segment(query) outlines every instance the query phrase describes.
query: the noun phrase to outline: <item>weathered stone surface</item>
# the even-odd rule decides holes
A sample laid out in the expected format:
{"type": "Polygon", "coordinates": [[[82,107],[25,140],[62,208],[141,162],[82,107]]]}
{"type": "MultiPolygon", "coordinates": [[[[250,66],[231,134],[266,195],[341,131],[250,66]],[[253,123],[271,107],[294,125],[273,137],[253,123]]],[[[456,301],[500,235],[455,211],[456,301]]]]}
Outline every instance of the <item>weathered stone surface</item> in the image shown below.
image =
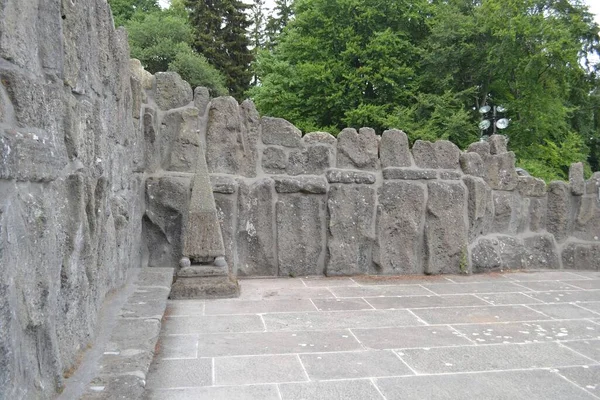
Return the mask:
{"type": "Polygon", "coordinates": [[[292,150],[289,155],[286,171],[289,175],[309,174],[316,175],[320,175],[325,173],[325,171],[335,165],[335,153],[333,147],[328,145],[311,145],[301,150],[292,150]]]}
{"type": "Polygon", "coordinates": [[[185,106],[192,102],[193,98],[193,94],[191,86],[185,81],[176,72],[158,72],[155,76],[155,94],[154,96],[156,104],[164,111],[185,106]]]}
{"type": "Polygon", "coordinates": [[[526,253],[525,258],[525,268],[532,269],[557,269],[561,267],[560,259],[557,252],[554,237],[549,234],[539,234],[524,238],[524,244],[526,253]]]}
{"type": "Polygon", "coordinates": [[[326,144],[330,145],[335,146],[337,142],[336,138],[328,132],[312,132],[308,133],[302,137],[302,140],[305,145],[318,144],[326,144]]]}
{"type": "Polygon", "coordinates": [[[585,194],[585,187],[584,170],[583,163],[579,162],[578,163],[574,163],[570,166],[569,173],[569,181],[571,189],[572,194],[579,196],[585,194]]]}
{"type": "Polygon", "coordinates": [[[466,176],[462,178],[468,190],[468,210],[469,232],[468,236],[470,242],[474,241],[477,237],[488,234],[491,230],[494,217],[494,205],[492,197],[492,191],[482,178],[471,176],[466,176]]]}
{"type": "Polygon", "coordinates": [[[325,178],[321,176],[298,176],[294,177],[284,176],[273,176],[272,178],[275,182],[275,188],[278,193],[297,193],[299,192],[311,194],[323,194],[327,192],[327,182],[325,178]]]}
{"type": "Polygon", "coordinates": [[[196,164],[201,151],[201,143],[199,127],[199,112],[197,108],[193,107],[181,108],[167,113],[162,122],[159,145],[162,157],[162,166],[164,170],[194,173],[196,168],[196,164]]]}
{"type": "Polygon", "coordinates": [[[403,132],[399,130],[387,130],[383,132],[380,144],[380,154],[381,166],[382,168],[393,167],[410,167],[412,164],[412,154],[411,156],[407,135],[403,132]]]}
{"type": "Polygon", "coordinates": [[[478,141],[480,142],[475,142],[469,145],[467,149],[467,152],[474,152],[480,155],[481,158],[483,159],[491,154],[490,143],[486,141],[478,141]]]}
{"type": "Polygon", "coordinates": [[[277,242],[278,263],[280,276],[293,276],[322,275],[325,269],[325,237],[326,233],[325,196],[310,195],[284,194],[279,196],[276,206],[276,215],[278,237],[277,242]]]}
{"type": "Polygon", "coordinates": [[[208,116],[208,124],[206,136],[206,160],[210,173],[225,173],[250,177],[256,176],[256,168],[258,156],[257,149],[257,144],[259,136],[259,117],[252,102],[244,101],[240,106],[233,97],[219,97],[211,101],[208,116]]]}
{"type": "Polygon", "coordinates": [[[528,176],[518,176],[518,189],[519,193],[523,196],[534,197],[542,197],[546,195],[546,186],[545,182],[541,179],[528,176]]]}
{"type": "Polygon", "coordinates": [[[461,172],[453,170],[439,170],[438,173],[438,178],[442,180],[459,180],[461,179],[463,175],[461,172]]]}
{"type": "Polygon", "coordinates": [[[224,277],[181,277],[177,279],[173,285],[170,296],[171,299],[179,300],[182,299],[209,299],[232,298],[239,296],[239,286],[236,280],[226,276],[224,277]]]}
{"type": "Polygon", "coordinates": [[[261,118],[262,134],[262,140],[265,145],[276,145],[295,148],[296,147],[302,147],[301,140],[302,135],[301,131],[289,122],[281,118],[265,117],[261,118]]]}
{"type": "Polygon", "coordinates": [[[419,168],[431,168],[435,169],[439,168],[444,169],[458,169],[459,167],[460,151],[456,145],[446,140],[441,140],[434,143],[418,140],[414,143],[412,151],[415,163],[419,168]]]}
{"type": "Polygon", "coordinates": [[[505,233],[516,234],[523,218],[522,211],[522,202],[521,198],[517,192],[493,191],[494,213],[494,218],[492,227],[492,231],[500,233],[505,233]]]}
{"type": "Polygon", "coordinates": [[[460,155],[460,163],[462,170],[465,174],[483,178],[485,178],[485,174],[486,170],[484,165],[483,160],[480,155],[476,152],[465,152],[460,155]]]}
{"type": "Polygon", "coordinates": [[[568,242],[564,246],[562,252],[562,258],[563,268],[567,269],[584,270],[594,270],[596,271],[600,270],[600,243],[590,243],[568,242]]]}
{"type": "Polygon", "coordinates": [[[146,106],[142,110],[142,123],[141,123],[144,141],[144,169],[149,172],[154,172],[161,168],[161,153],[157,123],[156,109],[146,106]]]}
{"type": "Polygon", "coordinates": [[[376,170],[379,165],[378,153],[379,149],[379,142],[374,130],[367,128],[361,128],[359,132],[351,128],[346,128],[340,132],[337,138],[337,163],[335,167],[345,169],[376,170]]]}
{"type": "Polygon", "coordinates": [[[555,236],[557,242],[563,242],[569,235],[572,229],[571,206],[572,208],[571,194],[569,186],[565,182],[559,181],[555,181],[548,184],[547,217],[547,230],[555,236]]]}
{"type": "Polygon", "coordinates": [[[495,155],[502,154],[507,152],[507,138],[503,135],[496,134],[490,136],[488,140],[490,147],[490,154],[495,155]]]}
{"type": "MultiPolygon", "coordinates": [[[[225,254],[225,258],[228,265],[228,270],[233,276],[237,276],[237,270],[239,266],[239,261],[237,247],[237,231],[238,197],[237,195],[214,191],[215,187],[213,183],[214,196],[217,218],[219,222],[223,239],[225,254]]],[[[214,263],[217,264],[216,260],[214,263]]],[[[237,183],[236,188],[237,191],[237,183]]]]}
{"type": "Polygon", "coordinates": [[[579,206],[571,206],[576,209],[576,212],[572,236],[582,240],[595,241],[600,240],[600,196],[592,194],[588,194],[579,198],[574,198],[581,201],[579,206]]]}
{"type": "Polygon", "coordinates": [[[223,175],[211,174],[210,176],[210,180],[212,187],[214,193],[231,194],[235,193],[238,187],[238,182],[232,177],[227,175],[223,175]]]}
{"type": "Polygon", "coordinates": [[[288,164],[288,157],[284,149],[278,147],[272,146],[268,146],[263,150],[262,161],[262,165],[263,171],[269,174],[278,174],[285,173],[285,170],[288,164]]]}
{"type": "Polygon", "coordinates": [[[331,169],[326,172],[326,177],[329,183],[344,183],[349,184],[353,183],[360,184],[373,184],[376,182],[376,178],[375,174],[363,171],[346,170],[336,169],[331,169]]]}
{"type": "Polygon", "coordinates": [[[199,115],[202,116],[205,114],[207,108],[210,101],[210,94],[208,88],[204,87],[196,87],[194,90],[194,105],[199,111],[199,115]]]}
{"type": "Polygon", "coordinates": [[[375,189],[366,185],[351,185],[338,184],[330,186],[327,203],[329,212],[328,246],[329,256],[326,272],[327,276],[366,274],[370,271],[372,256],[372,248],[375,237],[375,189]]]}
{"type": "Polygon", "coordinates": [[[595,172],[589,180],[585,182],[586,190],[586,194],[591,195],[595,195],[599,200],[600,198],[600,172],[595,172]]]}
{"type": "Polygon", "coordinates": [[[422,246],[422,239],[425,216],[426,190],[423,184],[411,182],[391,181],[385,181],[379,191],[379,204],[377,210],[377,239],[373,254],[374,268],[375,273],[385,275],[423,273],[422,246]]]}
{"type": "Polygon", "coordinates": [[[277,240],[274,229],[275,221],[275,213],[274,200],[275,196],[273,179],[263,178],[251,184],[240,182],[238,205],[238,217],[236,241],[239,260],[237,272],[242,276],[277,276],[276,244],[277,240]]]}
{"type": "Polygon", "coordinates": [[[528,214],[529,218],[529,230],[533,232],[545,230],[546,229],[547,209],[547,197],[540,197],[538,198],[530,198],[529,210],[528,214]]]}
{"type": "Polygon", "coordinates": [[[436,179],[438,175],[436,170],[426,169],[400,168],[392,167],[388,167],[383,170],[383,178],[386,180],[429,180],[436,179]]]}
{"type": "Polygon", "coordinates": [[[503,266],[499,255],[497,249],[498,244],[497,240],[485,238],[481,238],[475,245],[471,251],[471,264],[473,273],[487,272],[499,269],[503,266]]]}
{"type": "Polygon", "coordinates": [[[151,178],[146,179],[146,213],[144,217],[144,236],[147,243],[149,252],[148,263],[149,267],[177,267],[182,249],[181,229],[184,215],[188,208],[190,188],[190,178],[167,176],[151,178]]]}
{"type": "Polygon", "coordinates": [[[425,229],[425,270],[426,274],[449,273],[459,273],[468,271],[468,256],[467,252],[468,236],[468,227],[465,212],[467,201],[467,191],[461,182],[454,183],[446,182],[431,182],[427,184],[428,190],[425,229]]]}
{"type": "Polygon", "coordinates": [[[489,155],[483,156],[483,161],[486,168],[485,178],[490,187],[495,190],[514,190],[518,184],[518,177],[515,170],[515,154],[512,152],[508,152],[496,155],[489,155]]]}
{"type": "Polygon", "coordinates": [[[526,249],[522,242],[518,239],[512,236],[498,235],[496,238],[498,242],[498,251],[501,259],[502,269],[520,269],[525,268],[526,258],[527,254],[526,249]]]}
{"type": "Polygon", "coordinates": [[[130,71],[132,75],[138,80],[139,80],[141,84],[143,89],[148,90],[152,90],[154,83],[155,78],[152,74],[144,69],[139,59],[132,59],[129,60],[130,71]]]}

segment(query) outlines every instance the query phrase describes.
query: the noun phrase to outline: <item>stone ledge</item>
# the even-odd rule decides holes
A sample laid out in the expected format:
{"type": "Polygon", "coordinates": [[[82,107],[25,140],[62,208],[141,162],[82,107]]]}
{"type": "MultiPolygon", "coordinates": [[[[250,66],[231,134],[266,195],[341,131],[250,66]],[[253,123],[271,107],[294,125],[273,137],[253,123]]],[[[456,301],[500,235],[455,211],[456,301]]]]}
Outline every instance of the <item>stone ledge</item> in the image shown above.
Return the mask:
{"type": "Polygon", "coordinates": [[[417,169],[407,168],[390,167],[383,169],[383,178],[386,180],[433,180],[438,178],[437,171],[433,169],[417,169]]]}
{"type": "Polygon", "coordinates": [[[146,376],[153,358],[161,327],[161,320],[165,312],[167,302],[173,279],[173,268],[143,268],[135,284],[136,289],[129,297],[121,310],[99,363],[97,374],[87,387],[87,391],[79,398],[83,400],[128,399],[139,399],[143,397],[146,381],[146,376]]]}
{"type": "Polygon", "coordinates": [[[350,170],[336,169],[331,169],[326,172],[326,177],[329,183],[360,184],[374,184],[376,181],[376,175],[370,172],[350,170]]]}

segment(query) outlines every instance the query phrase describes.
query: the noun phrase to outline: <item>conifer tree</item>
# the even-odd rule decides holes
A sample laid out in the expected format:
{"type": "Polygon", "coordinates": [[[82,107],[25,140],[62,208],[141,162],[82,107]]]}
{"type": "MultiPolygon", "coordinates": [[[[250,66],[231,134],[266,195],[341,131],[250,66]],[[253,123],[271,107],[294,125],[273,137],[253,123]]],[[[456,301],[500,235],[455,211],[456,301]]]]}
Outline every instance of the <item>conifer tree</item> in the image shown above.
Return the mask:
{"type": "Polygon", "coordinates": [[[247,30],[251,24],[246,11],[250,6],[239,0],[185,0],[185,4],[190,13],[190,22],[194,29],[194,47],[197,52],[204,55],[210,63],[226,76],[227,86],[231,95],[242,101],[245,92],[249,87],[252,74],[250,70],[250,65],[253,59],[247,30]]]}

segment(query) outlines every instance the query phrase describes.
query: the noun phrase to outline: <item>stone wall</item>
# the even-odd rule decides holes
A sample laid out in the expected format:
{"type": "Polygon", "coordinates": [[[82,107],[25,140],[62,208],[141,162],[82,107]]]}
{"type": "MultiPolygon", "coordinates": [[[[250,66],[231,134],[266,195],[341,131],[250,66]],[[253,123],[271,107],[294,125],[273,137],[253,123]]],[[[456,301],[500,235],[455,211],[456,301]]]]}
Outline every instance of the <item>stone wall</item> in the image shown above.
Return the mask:
{"type": "Polygon", "coordinates": [[[137,128],[140,108],[132,97],[130,71],[126,32],[114,29],[110,10],[105,0],[50,0],[46,1],[0,0],[0,399],[51,399],[77,364],[79,355],[93,342],[98,311],[107,293],[123,284],[130,268],[141,266],[141,239],[144,193],[144,134],[137,128]]]}
{"type": "MultiPolygon", "coordinates": [[[[205,152],[230,267],[237,276],[282,276],[379,274],[383,275],[461,273],[506,269],[563,268],[600,269],[600,172],[585,183],[581,163],[571,167],[571,182],[554,182],[547,186],[542,180],[516,174],[514,153],[508,150],[504,136],[492,136],[488,142],[477,142],[463,152],[449,141],[427,142],[418,140],[410,147],[406,134],[398,130],[388,130],[378,137],[371,128],[343,129],[336,138],[327,133],[315,132],[302,136],[298,129],[283,119],[259,116],[251,102],[238,103],[230,96],[209,100],[206,90],[193,90],[173,74],[158,74],[156,87],[170,87],[167,98],[180,98],[170,109],[146,109],[143,121],[147,147],[158,146],[152,154],[160,155],[154,175],[146,181],[147,212],[144,226],[149,245],[151,266],[176,266],[181,255],[181,221],[187,207],[190,182],[198,152],[205,152]]],[[[147,96],[158,104],[170,102],[160,97],[167,94],[150,91],[147,96]]]]}

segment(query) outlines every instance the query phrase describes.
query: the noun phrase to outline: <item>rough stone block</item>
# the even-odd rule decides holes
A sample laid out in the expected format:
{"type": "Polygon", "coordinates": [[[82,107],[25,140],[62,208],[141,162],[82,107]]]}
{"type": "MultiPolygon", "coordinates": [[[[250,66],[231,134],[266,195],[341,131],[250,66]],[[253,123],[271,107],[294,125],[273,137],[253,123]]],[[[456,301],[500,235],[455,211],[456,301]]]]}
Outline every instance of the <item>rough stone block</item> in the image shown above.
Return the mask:
{"type": "Polygon", "coordinates": [[[276,207],[277,213],[276,220],[278,237],[277,244],[279,272],[279,276],[293,276],[322,275],[325,269],[325,243],[326,231],[325,226],[326,222],[325,201],[324,196],[287,194],[280,195],[276,207]]]}
{"type": "Polygon", "coordinates": [[[278,193],[297,193],[299,192],[311,194],[323,194],[327,192],[327,180],[322,176],[298,176],[294,177],[284,176],[274,176],[272,177],[275,182],[275,188],[278,193]]]}
{"type": "MultiPolygon", "coordinates": [[[[237,196],[228,193],[232,186],[228,184],[227,186],[213,183],[213,187],[216,210],[217,218],[219,222],[223,239],[225,254],[225,258],[230,272],[236,277],[239,266],[239,262],[236,237],[238,230],[236,225],[238,210],[238,205],[237,196]],[[227,190],[218,191],[218,187],[227,187],[227,190]]],[[[237,182],[235,189],[237,191],[237,182]]]]}
{"type": "Polygon", "coordinates": [[[475,142],[469,145],[467,149],[467,152],[474,152],[478,154],[479,154],[482,159],[485,159],[485,157],[490,155],[491,153],[490,143],[486,141],[478,141],[480,142],[475,142]]]}
{"type": "Polygon", "coordinates": [[[560,181],[555,181],[550,183],[548,187],[547,214],[547,228],[548,232],[552,233],[559,243],[564,241],[569,236],[572,229],[572,220],[571,215],[572,207],[571,192],[567,183],[560,181]]]}
{"type": "Polygon", "coordinates": [[[425,270],[427,274],[468,272],[468,257],[467,253],[468,235],[467,219],[465,213],[467,206],[467,191],[462,182],[453,183],[447,182],[431,182],[427,184],[428,190],[425,229],[425,270]]]}
{"type": "Polygon", "coordinates": [[[193,107],[180,109],[167,113],[162,122],[159,145],[162,156],[162,163],[163,169],[173,171],[194,173],[197,161],[201,151],[201,143],[199,127],[199,113],[197,108],[193,107]]]}
{"type": "Polygon", "coordinates": [[[561,267],[561,262],[557,252],[555,240],[553,236],[549,234],[540,234],[524,238],[524,244],[526,253],[525,258],[525,268],[532,269],[557,269],[561,267]]]}
{"type": "Polygon", "coordinates": [[[590,243],[568,242],[564,246],[562,252],[562,258],[563,268],[567,269],[582,270],[592,270],[596,271],[600,270],[600,243],[590,243]]]}
{"type": "Polygon", "coordinates": [[[462,170],[465,174],[483,178],[485,178],[485,174],[486,170],[484,165],[483,160],[479,154],[475,152],[466,152],[461,154],[460,159],[460,163],[462,170]]]}
{"type": "Polygon", "coordinates": [[[581,197],[579,206],[573,206],[576,210],[576,216],[572,236],[582,240],[593,241],[598,241],[600,238],[600,198],[596,195],[590,195],[588,194],[581,197]]]}
{"type": "Polygon", "coordinates": [[[314,175],[319,175],[324,174],[326,170],[335,165],[335,154],[333,147],[328,145],[311,145],[301,150],[295,150],[291,151],[289,156],[286,170],[289,175],[309,174],[314,175]]]}
{"type": "Polygon", "coordinates": [[[208,88],[204,87],[196,87],[194,90],[194,103],[195,107],[199,110],[199,115],[202,116],[205,114],[207,108],[210,101],[210,94],[208,88]]]}
{"type": "Polygon", "coordinates": [[[422,249],[422,235],[425,217],[426,190],[424,185],[412,182],[390,181],[385,181],[380,189],[378,201],[377,216],[377,241],[374,250],[373,260],[375,264],[375,273],[386,275],[401,274],[418,274],[423,272],[422,249]]]}
{"type": "Polygon", "coordinates": [[[495,155],[506,153],[508,151],[507,146],[508,141],[505,135],[494,134],[490,136],[488,140],[490,147],[490,154],[495,155]]]}
{"type": "Polygon", "coordinates": [[[337,140],[334,136],[327,132],[312,132],[308,133],[302,137],[302,140],[305,145],[318,144],[326,144],[330,145],[335,146],[337,142],[337,140]]]}
{"type": "Polygon", "coordinates": [[[265,172],[269,174],[279,174],[284,173],[288,163],[288,157],[286,153],[282,148],[273,146],[268,146],[263,150],[262,161],[262,167],[265,172]]]}
{"type": "Polygon", "coordinates": [[[250,177],[256,176],[256,169],[258,157],[257,144],[259,137],[259,116],[252,102],[244,101],[240,106],[233,97],[220,97],[210,101],[209,117],[206,138],[206,160],[210,173],[225,173],[250,177]]]}
{"type": "Polygon", "coordinates": [[[442,180],[459,180],[461,179],[463,175],[461,172],[453,170],[441,170],[439,171],[438,172],[438,178],[442,180]]]}
{"type": "Polygon", "coordinates": [[[512,236],[498,235],[496,239],[498,243],[498,250],[501,260],[502,268],[514,270],[524,268],[526,265],[526,260],[527,252],[522,242],[518,239],[512,236]]]}
{"type": "Polygon", "coordinates": [[[485,238],[480,238],[471,250],[471,264],[473,273],[487,272],[499,269],[502,267],[502,262],[498,253],[497,246],[497,240],[485,238]]]}
{"type": "Polygon", "coordinates": [[[185,81],[176,72],[159,72],[155,74],[155,103],[164,111],[185,106],[193,101],[193,94],[191,86],[185,81]]]}
{"type": "Polygon", "coordinates": [[[237,236],[236,238],[239,261],[238,275],[243,276],[277,276],[277,261],[275,252],[277,240],[274,230],[275,220],[274,198],[275,196],[273,180],[266,178],[250,184],[241,182],[239,191],[237,236]]]}
{"type": "Polygon", "coordinates": [[[599,200],[600,198],[600,172],[595,172],[589,180],[585,182],[586,190],[586,194],[596,196],[599,200]]]}
{"type": "Polygon", "coordinates": [[[281,118],[264,117],[261,119],[262,133],[262,140],[265,145],[276,145],[295,148],[296,147],[302,147],[301,137],[302,138],[301,131],[289,122],[281,118]]]}
{"type": "Polygon", "coordinates": [[[230,194],[234,194],[238,187],[238,182],[233,177],[226,175],[222,175],[210,174],[210,180],[213,191],[213,193],[230,194]]]}
{"type": "Polygon", "coordinates": [[[546,229],[547,207],[547,197],[540,197],[538,198],[530,198],[528,215],[529,217],[529,230],[533,232],[541,231],[546,229]]]}
{"type": "Polygon", "coordinates": [[[483,156],[483,161],[486,168],[486,180],[492,189],[497,190],[504,190],[508,191],[513,190],[518,186],[518,176],[515,169],[515,154],[512,152],[507,152],[496,155],[487,155],[483,156]]]}
{"type": "Polygon", "coordinates": [[[412,156],[411,154],[407,135],[402,131],[393,129],[395,130],[387,130],[383,132],[380,144],[380,154],[381,166],[382,168],[393,167],[410,167],[412,164],[412,156]]]}
{"type": "Polygon", "coordinates": [[[346,128],[337,136],[337,168],[348,169],[371,170],[377,170],[379,166],[378,151],[379,153],[379,142],[374,130],[367,128],[362,128],[359,133],[354,129],[350,128],[346,128]]]}
{"type": "Polygon", "coordinates": [[[583,163],[579,162],[578,163],[574,163],[570,166],[569,173],[569,181],[571,189],[572,194],[578,196],[585,194],[585,187],[584,170],[583,163]]]}
{"type": "Polygon", "coordinates": [[[546,185],[544,180],[537,178],[529,176],[518,176],[518,184],[517,188],[519,192],[522,196],[533,197],[542,197],[546,195],[546,185]]]}
{"type": "Polygon", "coordinates": [[[363,275],[368,273],[371,265],[372,255],[372,248],[375,237],[375,189],[366,185],[353,185],[337,184],[330,187],[328,200],[329,220],[328,240],[329,256],[326,272],[327,276],[342,275],[363,275]]]}
{"type": "Polygon", "coordinates": [[[359,184],[374,184],[376,181],[376,174],[362,171],[347,170],[335,169],[331,169],[326,172],[326,177],[329,183],[341,183],[350,184],[354,183],[359,184]]]}
{"type": "Polygon", "coordinates": [[[494,216],[494,205],[492,197],[492,191],[482,178],[471,176],[466,176],[462,178],[468,190],[468,210],[469,232],[469,241],[472,242],[479,236],[488,234],[491,230],[494,216]]]}
{"type": "Polygon", "coordinates": [[[418,140],[414,143],[412,151],[415,162],[416,165],[421,168],[431,168],[435,169],[439,168],[446,169],[458,169],[459,167],[460,151],[456,145],[446,140],[441,140],[434,143],[418,140]]]}
{"type": "Polygon", "coordinates": [[[438,175],[436,170],[428,169],[396,168],[398,167],[388,167],[383,170],[383,178],[386,180],[428,180],[437,179],[438,175]]]}
{"type": "Polygon", "coordinates": [[[516,234],[523,218],[522,211],[522,200],[518,193],[514,192],[493,191],[494,213],[494,217],[492,231],[500,233],[505,233],[516,234]]]}
{"type": "Polygon", "coordinates": [[[234,298],[239,296],[239,287],[236,280],[228,276],[220,276],[218,277],[179,277],[174,283],[171,290],[170,298],[175,300],[188,299],[209,299],[234,298]]]}

